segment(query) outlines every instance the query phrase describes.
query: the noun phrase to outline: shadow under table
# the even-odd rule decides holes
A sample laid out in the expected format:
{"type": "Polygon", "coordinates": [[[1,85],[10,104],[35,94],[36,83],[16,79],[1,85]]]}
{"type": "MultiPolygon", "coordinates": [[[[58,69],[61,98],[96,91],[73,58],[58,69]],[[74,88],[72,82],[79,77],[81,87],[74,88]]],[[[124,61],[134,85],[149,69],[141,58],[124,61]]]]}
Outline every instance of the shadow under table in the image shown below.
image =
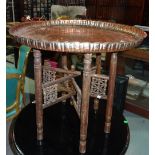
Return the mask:
{"type": "MultiPolygon", "coordinates": [[[[13,153],[19,155],[75,155],[79,155],[79,145],[80,121],[77,115],[73,106],[67,103],[70,101],[66,100],[68,101],[64,104],[65,103],[59,103],[44,110],[44,127],[44,137],[43,145],[37,145],[37,141],[36,136],[37,132],[36,131],[35,114],[36,116],[35,108],[35,104],[30,103],[23,109],[16,119],[13,120],[10,128],[9,135],[9,140],[13,153]]],[[[113,112],[111,133],[105,134],[104,130],[104,126],[103,121],[104,123],[105,109],[105,104],[100,104],[99,112],[95,115],[93,108],[93,104],[90,104],[89,117],[88,133],[87,144],[87,150],[85,155],[120,155],[125,154],[128,147],[130,134],[128,125],[127,121],[121,113],[120,113],[114,108],[113,112]]]]}

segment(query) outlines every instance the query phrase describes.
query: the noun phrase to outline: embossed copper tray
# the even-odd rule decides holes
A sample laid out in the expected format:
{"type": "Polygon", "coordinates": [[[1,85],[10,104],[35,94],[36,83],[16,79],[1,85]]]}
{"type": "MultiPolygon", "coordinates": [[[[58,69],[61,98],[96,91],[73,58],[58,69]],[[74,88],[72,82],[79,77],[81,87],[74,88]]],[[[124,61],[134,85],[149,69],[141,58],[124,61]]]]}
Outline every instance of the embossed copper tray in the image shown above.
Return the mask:
{"type": "Polygon", "coordinates": [[[21,23],[13,27],[9,30],[10,34],[14,36],[17,41],[22,44],[25,44],[33,48],[46,50],[53,51],[63,52],[82,53],[99,53],[104,52],[123,51],[139,45],[146,36],[146,33],[136,27],[119,24],[99,21],[85,20],[51,20],[49,21],[41,21],[21,23]]]}

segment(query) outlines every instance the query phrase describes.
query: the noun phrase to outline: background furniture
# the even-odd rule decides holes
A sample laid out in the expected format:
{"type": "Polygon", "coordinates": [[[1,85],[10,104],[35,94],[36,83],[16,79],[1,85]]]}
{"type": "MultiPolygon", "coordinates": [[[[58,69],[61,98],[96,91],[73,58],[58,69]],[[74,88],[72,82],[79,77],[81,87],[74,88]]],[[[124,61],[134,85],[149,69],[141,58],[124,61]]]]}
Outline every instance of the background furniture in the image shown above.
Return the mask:
{"type": "MultiPolygon", "coordinates": [[[[143,95],[143,91],[147,91],[147,95],[148,93],[148,89],[144,90],[145,88],[145,87],[141,89],[142,91],[141,93],[140,90],[140,85],[143,86],[140,84],[138,84],[139,81],[137,80],[142,80],[147,83],[149,82],[149,40],[149,33],[147,32],[148,35],[144,40],[141,45],[136,48],[133,48],[129,50],[122,52],[121,51],[118,55],[118,61],[119,61],[117,69],[117,74],[120,75],[125,75],[129,74],[136,78],[135,86],[136,86],[136,82],[137,84],[137,91],[135,87],[135,92],[138,91],[141,94],[134,99],[128,99],[127,97],[124,108],[127,110],[142,116],[148,118],[149,116],[149,99],[148,95],[147,97],[143,95]],[[140,63],[140,69],[136,70],[136,64],[139,63],[140,63]]],[[[109,66],[108,66],[110,59],[110,54],[107,54],[106,56],[105,67],[107,72],[109,70],[109,66]]],[[[147,84],[146,88],[148,86],[147,84]]]]}
{"type": "MultiPolygon", "coordinates": [[[[9,29],[13,26],[17,24],[19,24],[19,22],[7,22],[6,25],[6,56],[8,56],[12,54],[14,55],[15,67],[17,67],[18,55],[19,51],[18,53],[19,47],[19,46],[15,41],[11,35],[9,33],[9,29]]],[[[8,63],[13,63],[11,62],[10,62],[8,63]]],[[[8,59],[7,61],[9,61],[8,59]]]]}
{"type": "MultiPolygon", "coordinates": [[[[120,63],[118,65],[118,74],[123,75],[125,74],[125,65],[126,59],[139,60],[145,63],[149,64],[149,52],[148,50],[150,49],[148,49],[135,48],[128,51],[123,52],[125,53],[120,53],[119,57],[119,61],[120,63]]],[[[140,98],[135,100],[126,99],[125,105],[125,109],[140,115],[144,117],[149,118],[149,97],[148,99],[141,96],[142,97],[138,97],[140,98]],[[141,102],[144,102],[142,105],[141,102]]]]}
{"type": "Polygon", "coordinates": [[[19,49],[19,55],[18,64],[17,68],[6,68],[6,103],[6,107],[7,115],[6,113],[7,119],[7,121],[11,120],[18,115],[22,108],[25,103],[24,87],[25,81],[25,76],[27,64],[27,58],[30,51],[30,48],[24,45],[21,45],[19,49]]]}
{"type": "MultiPolygon", "coordinates": [[[[34,17],[40,17],[45,16],[46,18],[50,18],[51,13],[51,9],[50,9],[52,2],[51,0],[43,1],[45,0],[14,0],[15,19],[15,21],[21,21],[21,18],[25,16],[29,15],[33,18],[34,17]]],[[[12,20],[12,0],[7,0],[6,14],[7,16],[7,22],[11,22],[12,20]]]]}
{"type": "Polygon", "coordinates": [[[136,0],[138,1],[130,0],[86,0],[87,14],[88,19],[108,20],[114,21],[118,23],[122,23],[130,25],[140,24],[141,25],[148,25],[148,8],[149,0],[136,0]]]}
{"type": "MultiPolygon", "coordinates": [[[[66,1],[69,5],[82,5],[86,6],[87,10],[87,18],[89,19],[110,20],[120,23],[122,23],[132,25],[138,24],[141,25],[149,25],[149,0],[97,0],[69,0],[65,1],[59,0],[15,0],[15,16],[16,21],[20,21],[23,16],[29,15],[33,18],[34,17],[38,17],[44,16],[48,19],[52,18],[51,17],[51,5],[53,4],[58,5],[66,5],[66,1]]],[[[7,21],[12,21],[11,16],[12,18],[12,12],[10,11],[11,7],[11,0],[7,0],[8,7],[7,8],[7,21]]]]}

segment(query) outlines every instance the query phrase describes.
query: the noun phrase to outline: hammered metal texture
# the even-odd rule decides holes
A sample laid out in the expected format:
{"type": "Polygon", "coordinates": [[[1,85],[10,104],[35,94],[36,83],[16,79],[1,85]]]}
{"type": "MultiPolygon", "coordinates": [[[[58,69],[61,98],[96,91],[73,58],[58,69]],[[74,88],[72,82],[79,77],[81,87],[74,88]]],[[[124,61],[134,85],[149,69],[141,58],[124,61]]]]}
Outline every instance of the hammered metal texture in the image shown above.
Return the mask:
{"type": "Polygon", "coordinates": [[[13,27],[9,30],[10,34],[15,37],[16,41],[22,44],[25,44],[33,48],[41,49],[45,50],[62,52],[81,53],[98,53],[107,52],[122,51],[138,46],[146,36],[146,33],[140,29],[136,28],[136,27],[113,23],[100,21],[84,20],[51,20],[49,21],[37,21],[21,23],[13,27]]]}

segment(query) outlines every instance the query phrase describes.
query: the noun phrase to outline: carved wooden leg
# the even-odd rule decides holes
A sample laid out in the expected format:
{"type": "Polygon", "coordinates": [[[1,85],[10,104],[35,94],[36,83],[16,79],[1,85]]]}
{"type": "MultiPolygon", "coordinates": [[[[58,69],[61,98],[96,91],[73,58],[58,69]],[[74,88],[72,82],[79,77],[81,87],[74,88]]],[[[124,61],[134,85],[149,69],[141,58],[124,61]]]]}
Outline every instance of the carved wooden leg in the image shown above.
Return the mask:
{"type": "MultiPolygon", "coordinates": [[[[96,70],[96,74],[101,74],[101,54],[99,53],[100,54],[96,54],[96,63],[97,69],[96,70]]],[[[94,108],[95,114],[98,110],[99,106],[99,99],[95,98],[94,101],[94,108]]]]}
{"type": "MultiPolygon", "coordinates": [[[[62,54],[62,59],[61,64],[63,69],[67,70],[68,69],[67,66],[67,54],[62,54]]],[[[65,82],[64,83],[65,87],[68,88],[68,81],[67,81],[65,82]]],[[[66,92],[62,92],[62,96],[66,94],[66,92]]],[[[65,104],[66,102],[66,100],[64,100],[61,102],[65,104]]],[[[66,76],[66,74],[63,75],[66,76]]]]}
{"type": "Polygon", "coordinates": [[[114,95],[115,81],[116,76],[117,62],[117,53],[112,53],[110,63],[110,69],[109,78],[108,93],[107,99],[106,112],[105,121],[104,132],[106,133],[110,133],[111,121],[112,114],[113,102],[114,95]]]}
{"type": "Polygon", "coordinates": [[[82,95],[82,103],[80,119],[81,122],[80,127],[80,144],[79,149],[80,153],[85,153],[86,151],[86,146],[87,132],[88,120],[89,104],[89,100],[90,86],[91,76],[90,78],[91,70],[91,60],[92,54],[85,54],[84,57],[84,65],[83,78],[82,95]]]}
{"type": "Polygon", "coordinates": [[[97,67],[96,72],[97,74],[101,74],[101,54],[99,53],[100,54],[96,54],[96,65],[97,67]]]}
{"type": "Polygon", "coordinates": [[[67,55],[66,54],[62,54],[62,68],[67,69],[67,55]]]}
{"type": "Polygon", "coordinates": [[[42,144],[43,136],[43,115],[42,98],[42,85],[41,87],[42,81],[42,73],[41,56],[41,52],[38,50],[34,50],[34,70],[35,86],[35,92],[36,108],[36,116],[37,132],[37,136],[38,144],[40,145],[42,144]]]}

